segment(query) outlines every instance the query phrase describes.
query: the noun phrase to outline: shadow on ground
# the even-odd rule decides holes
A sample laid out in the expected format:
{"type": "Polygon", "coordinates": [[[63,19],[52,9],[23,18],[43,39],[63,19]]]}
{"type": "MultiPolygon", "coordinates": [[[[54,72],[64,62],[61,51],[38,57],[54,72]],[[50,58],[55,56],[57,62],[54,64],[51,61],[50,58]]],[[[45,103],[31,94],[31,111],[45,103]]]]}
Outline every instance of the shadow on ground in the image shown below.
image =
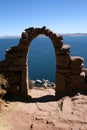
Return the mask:
{"type": "Polygon", "coordinates": [[[28,95],[27,97],[23,97],[18,95],[14,96],[15,95],[6,95],[4,98],[5,101],[9,101],[12,102],[16,101],[28,103],[43,102],[41,103],[46,102],[51,102],[56,101],[56,97],[52,95],[48,95],[36,98],[32,98],[32,97],[28,95]]]}

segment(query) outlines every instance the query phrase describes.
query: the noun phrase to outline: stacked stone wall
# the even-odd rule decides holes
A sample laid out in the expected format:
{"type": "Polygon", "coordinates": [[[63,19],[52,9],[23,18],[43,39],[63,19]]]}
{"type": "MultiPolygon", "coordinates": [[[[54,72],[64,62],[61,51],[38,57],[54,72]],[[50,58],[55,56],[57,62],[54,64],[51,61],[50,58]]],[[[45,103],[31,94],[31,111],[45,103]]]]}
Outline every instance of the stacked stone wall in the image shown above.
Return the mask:
{"type": "Polygon", "coordinates": [[[32,28],[25,29],[25,32],[23,32],[19,41],[19,44],[16,46],[11,47],[10,49],[6,51],[5,60],[0,62],[0,70],[1,74],[3,72],[5,75],[8,81],[9,85],[8,92],[13,93],[18,93],[22,95],[27,95],[28,93],[29,84],[28,83],[28,62],[27,58],[30,44],[32,40],[38,36],[38,35],[43,34],[51,39],[54,48],[56,60],[56,87],[55,94],[57,98],[60,98],[66,95],[72,95],[78,92],[87,93],[87,83],[86,72],[84,68],[84,59],[80,57],[70,55],[70,45],[64,45],[63,40],[63,39],[61,36],[54,33],[50,30],[48,28],[47,30],[45,26],[41,28],[36,28],[30,27],[32,28]]]}

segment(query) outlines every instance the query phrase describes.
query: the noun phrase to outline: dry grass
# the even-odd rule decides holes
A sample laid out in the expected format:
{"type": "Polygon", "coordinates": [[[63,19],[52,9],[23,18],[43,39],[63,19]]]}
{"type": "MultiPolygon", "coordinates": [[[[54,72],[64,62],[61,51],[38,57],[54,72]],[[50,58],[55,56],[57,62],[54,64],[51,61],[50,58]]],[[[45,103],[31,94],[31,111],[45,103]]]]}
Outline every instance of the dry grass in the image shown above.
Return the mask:
{"type": "Polygon", "coordinates": [[[5,87],[7,87],[8,83],[3,74],[0,74],[0,86],[3,85],[5,87]]]}
{"type": "Polygon", "coordinates": [[[2,89],[0,89],[0,98],[2,99],[5,94],[6,94],[6,90],[2,89]]]}
{"type": "Polygon", "coordinates": [[[2,73],[1,75],[0,73],[0,96],[1,100],[6,93],[6,89],[8,85],[7,81],[2,73]]]}
{"type": "Polygon", "coordinates": [[[29,89],[33,89],[34,88],[33,84],[31,80],[29,80],[29,89]]]}
{"type": "Polygon", "coordinates": [[[0,100],[0,111],[1,113],[2,106],[4,102],[1,98],[0,100]]]}

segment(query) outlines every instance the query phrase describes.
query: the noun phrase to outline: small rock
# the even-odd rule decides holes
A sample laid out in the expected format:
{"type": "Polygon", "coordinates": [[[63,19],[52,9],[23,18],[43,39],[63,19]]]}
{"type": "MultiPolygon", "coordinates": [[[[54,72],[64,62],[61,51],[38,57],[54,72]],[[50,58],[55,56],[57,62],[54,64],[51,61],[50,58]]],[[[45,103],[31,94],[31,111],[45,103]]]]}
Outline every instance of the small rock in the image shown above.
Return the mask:
{"type": "Polygon", "coordinates": [[[9,104],[11,102],[7,101],[6,100],[6,104],[9,104]]]}
{"type": "Polygon", "coordinates": [[[47,124],[52,124],[53,122],[47,120],[46,123],[47,124]]]}
{"type": "Polygon", "coordinates": [[[46,124],[51,124],[52,126],[56,126],[55,125],[52,121],[48,121],[47,119],[46,124]]]}
{"type": "Polygon", "coordinates": [[[36,80],[35,82],[35,86],[40,87],[42,86],[42,81],[40,80],[36,80]]]}
{"type": "Polygon", "coordinates": [[[47,88],[48,86],[49,85],[45,82],[43,85],[44,88],[47,88]]]}
{"type": "Polygon", "coordinates": [[[32,123],[30,126],[31,130],[32,129],[34,125],[32,123]]]}
{"type": "Polygon", "coordinates": [[[9,104],[5,104],[5,107],[8,107],[9,104]]]}

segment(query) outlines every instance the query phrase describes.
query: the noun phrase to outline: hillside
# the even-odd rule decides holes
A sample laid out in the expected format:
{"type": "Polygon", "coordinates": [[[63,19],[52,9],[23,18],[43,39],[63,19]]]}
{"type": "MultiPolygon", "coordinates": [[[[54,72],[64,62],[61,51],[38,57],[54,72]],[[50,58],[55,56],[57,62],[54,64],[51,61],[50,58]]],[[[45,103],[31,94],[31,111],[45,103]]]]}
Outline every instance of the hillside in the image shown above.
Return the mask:
{"type": "Polygon", "coordinates": [[[29,96],[30,94],[32,98],[27,99],[24,100],[20,98],[21,99],[16,100],[6,101],[2,106],[2,108],[0,114],[0,130],[87,130],[87,96],[81,95],[82,94],[77,94],[76,96],[69,98],[71,97],[65,97],[61,99],[58,101],[56,101],[54,96],[55,92],[53,89],[31,89],[29,92],[29,96]]]}

